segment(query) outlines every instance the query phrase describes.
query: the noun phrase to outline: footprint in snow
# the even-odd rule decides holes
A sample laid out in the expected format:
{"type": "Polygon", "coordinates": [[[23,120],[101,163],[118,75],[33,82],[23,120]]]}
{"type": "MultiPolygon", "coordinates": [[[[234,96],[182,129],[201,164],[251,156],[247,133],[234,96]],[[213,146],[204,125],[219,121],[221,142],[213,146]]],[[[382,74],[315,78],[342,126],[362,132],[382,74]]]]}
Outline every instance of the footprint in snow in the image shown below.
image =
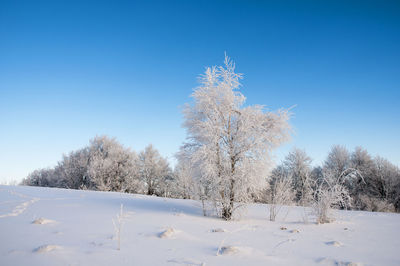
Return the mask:
{"type": "Polygon", "coordinates": [[[222,228],[214,228],[216,229],[211,229],[211,232],[215,233],[218,232],[227,232],[227,230],[222,228]]]}
{"type": "Polygon", "coordinates": [[[218,255],[230,255],[235,254],[240,252],[240,248],[236,246],[225,246],[221,247],[218,251],[218,255]]]}
{"type": "Polygon", "coordinates": [[[252,248],[244,246],[223,246],[219,248],[217,252],[217,256],[222,255],[233,255],[237,254],[246,255],[250,255],[256,253],[260,253],[259,256],[261,253],[257,251],[252,248]]]}
{"type": "Polygon", "coordinates": [[[341,243],[342,242],[337,241],[329,241],[324,243],[327,245],[331,246],[340,247],[344,245],[341,243]]]}
{"type": "Polygon", "coordinates": [[[44,245],[42,246],[41,246],[33,250],[33,252],[38,253],[44,253],[49,252],[55,250],[61,249],[61,247],[56,245],[44,245]]]}
{"type": "Polygon", "coordinates": [[[179,232],[179,231],[176,230],[172,228],[167,228],[167,229],[159,233],[158,236],[160,238],[170,238],[174,236],[175,234],[179,232]]]}
{"type": "Polygon", "coordinates": [[[48,219],[44,218],[39,218],[35,220],[31,223],[33,224],[37,224],[41,225],[46,224],[52,224],[56,222],[53,220],[48,219]]]}

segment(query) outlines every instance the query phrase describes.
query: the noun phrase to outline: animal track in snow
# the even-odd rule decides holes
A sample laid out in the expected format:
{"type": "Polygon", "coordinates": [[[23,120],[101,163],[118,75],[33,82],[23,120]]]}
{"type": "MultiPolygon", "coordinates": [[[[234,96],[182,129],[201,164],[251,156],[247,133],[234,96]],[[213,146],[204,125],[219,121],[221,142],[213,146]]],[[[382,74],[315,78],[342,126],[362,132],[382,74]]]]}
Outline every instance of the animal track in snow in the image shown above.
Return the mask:
{"type": "Polygon", "coordinates": [[[38,201],[40,199],[36,198],[34,198],[30,200],[22,203],[16,206],[12,211],[12,212],[0,215],[0,218],[8,217],[13,216],[17,216],[23,213],[29,206],[30,205],[38,201]]]}

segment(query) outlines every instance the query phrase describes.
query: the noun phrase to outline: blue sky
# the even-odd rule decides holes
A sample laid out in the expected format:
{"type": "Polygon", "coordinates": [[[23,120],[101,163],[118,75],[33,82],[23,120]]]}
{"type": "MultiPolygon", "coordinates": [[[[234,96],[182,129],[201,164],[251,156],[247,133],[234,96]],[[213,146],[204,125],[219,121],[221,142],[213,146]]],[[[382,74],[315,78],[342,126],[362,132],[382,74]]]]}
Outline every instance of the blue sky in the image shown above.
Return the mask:
{"type": "Polygon", "coordinates": [[[291,142],[276,151],[278,161],[294,146],[304,149],[314,159],[314,163],[321,163],[333,144],[342,144],[351,150],[360,144],[373,155],[380,155],[400,166],[400,2],[391,1],[138,1],[1,1],[0,7],[0,181],[22,178],[35,169],[55,165],[64,153],[83,147],[93,136],[105,134],[116,137],[121,143],[138,151],[151,142],[165,156],[172,157],[186,137],[182,126],[181,106],[188,101],[192,89],[196,87],[198,75],[204,72],[205,67],[222,63],[225,50],[237,65],[237,71],[244,74],[242,93],[247,97],[247,104],[265,104],[272,110],[296,105],[291,123],[296,130],[291,142]]]}

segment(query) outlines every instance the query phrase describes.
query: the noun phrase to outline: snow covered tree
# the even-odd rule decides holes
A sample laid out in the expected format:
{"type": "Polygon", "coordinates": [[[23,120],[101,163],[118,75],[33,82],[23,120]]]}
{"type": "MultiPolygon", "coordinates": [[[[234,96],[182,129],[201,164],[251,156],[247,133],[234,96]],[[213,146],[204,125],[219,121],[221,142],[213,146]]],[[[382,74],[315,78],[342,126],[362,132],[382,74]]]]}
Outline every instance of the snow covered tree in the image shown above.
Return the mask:
{"type": "Polygon", "coordinates": [[[90,188],[94,185],[90,181],[88,170],[89,167],[90,157],[89,151],[87,147],[76,151],[71,152],[67,155],[63,155],[62,161],[60,161],[55,169],[56,175],[59,180],[59,185],[62,187],[73,189],[90,188]]]}
{"type": "Polygon", "coordinates": [[[245,98],[239,91],[241,75],[236,73],[234,64],[226,55],[224,66],[208,68],[200,80],[201,84],[192,94],[195,103],[186,105],[184,112],[185,121],[183,126],[187,129],[188,141],[184,146],[193,166],[197,169],[198,184],[209,184],[211,189],[207,196],[217,204],[220,216],[227,220],[231,219],[236,208],[244,203],[252,201],[255,195],[259,195],[266,186],[266,180],[271,164],[270,155],[272,149],[278,146],[288,138],[290,127],[288,123],[289,115],[288,110],[280,110],[276,112],[265,112],[262,105],[244,107],[245,98]]]}
{"type": "Polygon", "coordinates": [[[298,203],[303,206],[308,204],[311,200],[312,196],[311,162],[311,158],[307,155],[305,151],[297,148],[294,148],[286,157],[283,163],[283,167],[286,169],[288,177],[291,177],[293,183],[293,187],[295,191],[295,198],[298,203]]]}
{"type": "Polygon", "coordinates": [[[164,194],[167,185],[169,185],[165,183],[171,178],[171,170],[169,166],[168,161],[160,155],[158,151],[150,144],[146,147],[144,151],[140,152],[138,164],[139,168],[139,177],[144,187],[145,193],[149,195],[160,195],[164,194]]]}
{"type": "Polygon", "coordinates": [[[345,184],[349,191],[349,192],[353,199],[353,207],[357,209],[365,209],[365,198],[369,192],[367,181],[371,179],[371,178],[374,173],[374,162],[372,158],[365,149],[360,147],[356,147],[350,158],[350,167],[358,172],[357,178],[351,179],[352,182],[348,182],[345,184]]]}
{"type": "Polygon", "coordinates": [[[267,203],[269,203],[268,207],[270,214],[270,221],[275,221],[276,217],[280,211],[283,205],[288,205],[292,203],[295,197],[295,191],[293,190],[292,183],[293,185],[292,179],[287,170],[282,166],[278,166],[273,170],[270,178],[268,182],[269,185],[266,191],[267,195],[267,203]]]}
{"type": "Polygon", "coordinates": [[[52,187],[57,187],[57,179],[55,178],[54,169],[50,168],[46,168],[48,169],[40,169],[36,170],[31,173],[25,178],[22,180],[21,185],[30,186],[52,187]]]}
{"type": "Polygon", "coordinates": [[[394,165],[387,160],[378,156],[372,161],[373,165],[372,173],[365,178],[366,188],[364,193],[360,198],[361,204],[361,208],[370,211],[394,211],[398,196],[398,194],[396,190],[400,181],[400,172],[399,168],[394,165]]]}
{"type": "Polygon", "coordinates": [[[96,186],[97,190],[108,191],[136,192],[138,189],[137,169],[135,162],[137,159],[135,153],[124,147],[113,138],[109,138],[105,136],[96,137],[90,141],[89,151],[90,155],[90,160],[88,172],[91,180],[96,186]]]}
{"type": "Polygon", "coordinates": [[[193,170],[189,162],[178,161],[178,163],[175,168],[174,170],[175,184],[175,192],[176,196],[177,196],[184,199],[192,199],[195,193],[195,186],[194,182],[193,177],[194,174],[192,172],[193,170]]]}
{"type": "MultiPolygon", "coordinates": [[[[332,147],[332,148],[327,158],[324,163],[323,170],[324,179],[332,179],[327,181],[331,184],[335,184],[338,182],[346,188],[347,193],[351,196],[355,190],[357,190],[361,185],[358,183],[364,182],[364,178],[360,171],[356,168],[353,168],[350,154],[346,148],[340,145],[336,145],[332,147]]],[[[341,208],[348,208],[348,204],[346,205],[342,205],[341,208]]],[[[354,163],[359,159],[353,157],[354,163]]]]}
{"type": "Polygon", "coordinates": [[[334,177],[336,178],[338,177],[349,167],[350,163],[350,155],[348,151],[345,147],[338,145],[336,145],[332,147],[330,152],[324,164],[323,170],[326,174],[326,176],[334,177]]]}

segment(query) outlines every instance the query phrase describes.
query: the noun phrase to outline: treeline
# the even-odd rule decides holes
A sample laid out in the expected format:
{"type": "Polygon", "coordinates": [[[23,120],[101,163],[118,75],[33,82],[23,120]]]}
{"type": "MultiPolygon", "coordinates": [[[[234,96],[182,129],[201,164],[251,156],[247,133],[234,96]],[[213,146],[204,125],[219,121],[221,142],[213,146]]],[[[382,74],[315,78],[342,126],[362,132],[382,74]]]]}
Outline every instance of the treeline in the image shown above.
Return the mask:
{"type": "Polygon", "coordinates": [[[22,181],[22,185],[64,188],[73,189],[84,189],[104,191],[116,191],[130,193],[139,193],[153,195],[172,197],[178,190],[173,178],[174,174],[166,158],[162,157],[156,149],[151,145],[147,146],[144,150],[138,153],[122,145],[114,138],[110,138],[106,136],[100,136],[90,140],[90,144],[83,148],[63,156],[62,160],[58,162],[57,166],[53,168],[35,170],[22,181]]]}
{"type": "MultiPolygon", "coordinates": [[[[202,190],[204,186],[198,185],[193,177],[192,168],[185,164],[185,160],[180,160],[173,171],[166,158],[162,157],[152,145],[147,146],[144,150],[138,153],[122,145],[114,138],[102,136],[91,140],[88,146],[63,156],[62,160],[53,168],[35,170],[22,181],[22,185],[106,191],[113,191],[181,198],[201,199],[202,190]]],[[[310,206],[315,202],[316,192],[324,180],[333,180],[342,178],[346,192],[351,200],[347,206],[337,206],[341,208],[372,211],[400,211],[400,172],[399,168],[380,156],[373,158],[364,148],[358,147],[351,153],[345,148],[341,146],[333,146],[322,166],[312,166],[312,160],[303,150],[295,149],[288,154],[281,164],[274,168],[266,181],[268,185],[262,197],[254,197],[255,201],[273,204],[295,204],[303,206],[310,206]]]]}
{"type": "Polygon", "coordinates": [[[286,204],[291,201],[303,206],[312,205],[315,201],[322,183],[325,182],[325,186],[332,186],[332,184],[340,183],[344,188],[341,193],[337,193],[341,200],[345,195],[348,199],[346,206],[339,203],[336,207],[356,210],[397,212],[400,211],[400,172],[399,168],[385,159],[378,156],[374,158],[363,148],[357,147],[351,154],[344,146],[333,146],[322,166],[311,167],[312,160],[303,150],[295,149],[284,159],[282,163],[273,170],[269,181],[269,185],[266,196],[263,200],[268,203],[276,203],[276,201],[286,204]]]}

